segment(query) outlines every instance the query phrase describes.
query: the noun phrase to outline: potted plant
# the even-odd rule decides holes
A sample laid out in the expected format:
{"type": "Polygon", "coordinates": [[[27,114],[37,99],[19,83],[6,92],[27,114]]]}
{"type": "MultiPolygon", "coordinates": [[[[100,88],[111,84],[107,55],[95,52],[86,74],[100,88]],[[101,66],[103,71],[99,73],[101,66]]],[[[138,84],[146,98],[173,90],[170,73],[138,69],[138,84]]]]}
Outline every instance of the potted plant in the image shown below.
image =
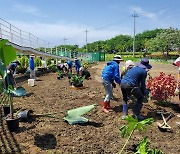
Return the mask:
{"type": "Polygon", "coordinates": [[[75,87],[82,87],[83,86],[83,82],[85,78],[85,76],[81,77],[80,77],[77,75],[73,75],[71,79],[69,81],[70,85],[71,85],[75,87]]]}
{"type": "MultiPolygon", "coordinates": [[[[5,81],[5,78],[7,74],[7,69],[6,69],[9,64],[16,59],[16,52],[13,46],[9,45],[7,45],[8,41],[9,40],[0,40],[0,74],[2,78],[3,81],[5,81]]],[[[13,90],[12,86],[8,85],[4,90],[4,94],[7,96],[10,107],[10,114],[8,114],[5,118],[5,119],[7,123],[8,129],[11,131],[17,131],[19,127],[19,119],[14,117],[13,108],[13,99],[11,91],[13,91],[13,90]]],[[[9,83],[8,81],[8,77],[7,80],[8,84],[9,83]]],[[[3,98],[3,94],[2,97],[0,98],[3,98]]]]}

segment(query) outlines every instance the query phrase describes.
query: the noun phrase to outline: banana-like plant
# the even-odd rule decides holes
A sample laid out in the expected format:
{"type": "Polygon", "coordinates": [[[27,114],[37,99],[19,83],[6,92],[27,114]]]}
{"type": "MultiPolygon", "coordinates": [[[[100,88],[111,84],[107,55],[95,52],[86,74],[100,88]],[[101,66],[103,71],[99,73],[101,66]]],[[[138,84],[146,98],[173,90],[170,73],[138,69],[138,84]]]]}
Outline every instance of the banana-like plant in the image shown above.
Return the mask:
{"type": "Polygon", "coordinates": [[[148,126],[155,120],[152,118],[148,118],[142,121],[138,121],[137,117],[133,118],[135,117],[130,116],[126,116],[126,118],[124,119],[122,119],[128,121],[127,125],[124,125],[119,129],[121,133],[121,135],[124,139],[124,137],[128,137],[128,138],[125,143],[120,152],[119,153],[119,154],[123,154],[122,153],[129,141],[133,134],[135,130],[137,130],[141,132],[141,131],[145,131],[146,130],[146,126],[148,126]]]}

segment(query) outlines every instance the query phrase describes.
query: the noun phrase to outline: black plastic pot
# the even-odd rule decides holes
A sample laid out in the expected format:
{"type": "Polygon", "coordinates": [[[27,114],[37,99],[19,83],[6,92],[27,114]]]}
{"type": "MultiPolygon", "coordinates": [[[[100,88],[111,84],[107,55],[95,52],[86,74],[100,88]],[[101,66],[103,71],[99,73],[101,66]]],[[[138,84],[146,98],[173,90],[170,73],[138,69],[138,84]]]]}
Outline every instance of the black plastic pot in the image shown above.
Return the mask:
{"type": "Polygon", "coordinates": [[[6,117],[10,112],[10,106],[3,106],[4,117],[6,117]]]}
{"type": "Polygon", "coordinates": [[[9,119],[9,117],[6,117],[4,118],[7,124],[7,126],[10,132],[15,132],[19,130],[19,118],[13,119],[9,119]]]}
{"type": "Polygon", "coordinates": [[[19,121],[21,121],[25,122],[29,121],[30,117],[30,115],[32,112],[32,110],[25,110],[21,112],[18,114],[19,121]]]}
{"type": "Polygon", "coordinates": [[[59,76],[57,76],[57,79],[60,80],[62,78],[59,76]]]}

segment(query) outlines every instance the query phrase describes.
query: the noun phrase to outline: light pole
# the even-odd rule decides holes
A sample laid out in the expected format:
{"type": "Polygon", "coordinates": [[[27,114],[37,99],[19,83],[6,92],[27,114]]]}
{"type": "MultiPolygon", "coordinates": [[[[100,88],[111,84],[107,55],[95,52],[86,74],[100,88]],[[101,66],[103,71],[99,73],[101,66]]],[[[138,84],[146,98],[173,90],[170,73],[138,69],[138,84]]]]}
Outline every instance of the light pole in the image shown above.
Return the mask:
{"type": "Polygon", "coordinates": [[[138,17],[137,14],[136,15],[134,10],[134,14],[131,16],[134,17],[134,30],[133,43],[133,58],[135,55],[135,41],[136,27],[136,17],[138,17]]]}

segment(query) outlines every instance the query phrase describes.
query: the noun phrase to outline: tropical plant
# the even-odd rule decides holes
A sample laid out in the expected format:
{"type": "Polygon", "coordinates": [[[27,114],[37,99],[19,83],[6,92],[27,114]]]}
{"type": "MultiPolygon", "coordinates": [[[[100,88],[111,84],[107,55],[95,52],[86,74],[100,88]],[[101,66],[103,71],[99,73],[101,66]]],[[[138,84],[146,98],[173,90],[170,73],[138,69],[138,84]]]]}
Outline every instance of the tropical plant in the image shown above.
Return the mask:
{"type": "Polygon", "coordinates": [[[47,66],[50,66],[52,64],[51,59],[52,58],[48,58],[46,59],[47,63],[47,66]]]}
{"type": "Polygon", "coordinates": [[[153,99],[155,99],[161,102],[167,102],[169,98],[170,99],[172,96],[176,96],[175,95],[174,93],[176,88],[177,82],[178,81],[176,81],[174,76],[170,74],[171,75],[166,75],[165,73],[161,72],[160,71],[160,75],[156,77],[149,79],[147,83],[147,88],[149,89],[153,99]]]}
{"type": "Polygon", "coordinates": [[[77,75],[73,75],[71,79],[69,80],[70,84],[76,87],[80,87],[83,86],[83,82],[85,78],[85,76],[81,77],[80,77],[77,75]]]}
{"type": "Polygon", "coordinates": [[[151,149],[150,146],[150,141],[146,138],[148,137],[144,137],[138,145],[136,149],[138,151],[134,154],[163,154],[163,152],[161,150],[157,149],[151,149]]]}
{"type": "Polygon", "coordinates": [[[141,132],[141,131],[145,131],[146,130],[146,126],[148,126],[155,120],[152,118],[148,118],[142,121],[138,121],[138,120],[135,116],[135,118],[131,116],[126,116],[126,118],[122,119],[128,121],[127,125],[124,125],[119,129],[121,133],[121,135],[124,139],[124,137],[128,137],[128,138],[125,143],[120,152],[119,153],[119,154],[123,154],[122,153],[129,141],[133,134],[135,130],[137,130],[141,132]]]}
{"type": "Polygon", "coordinates": [[[42,62],[40,58],[38,57],[36,57],[34,61],[35,67],[37,67],[42,66],[42,62]]]}
{"type": "MultiPolygon", "coordinates": [[[[7,45],[8,41],[9,40],[0,40],[0,73],[3,79],[5,80],[6,74],[7,74],[7,70],[6,68],[12,61],[16,59],[16,52],[12,45],[7,45]]],[[[11,91],[13,90],[13,87],[9,85],[6,90],[5,94],[7,94],[10,105],[10,118],[12,119],[14,118],[13,113],[13,99],[11,91]]]]}

